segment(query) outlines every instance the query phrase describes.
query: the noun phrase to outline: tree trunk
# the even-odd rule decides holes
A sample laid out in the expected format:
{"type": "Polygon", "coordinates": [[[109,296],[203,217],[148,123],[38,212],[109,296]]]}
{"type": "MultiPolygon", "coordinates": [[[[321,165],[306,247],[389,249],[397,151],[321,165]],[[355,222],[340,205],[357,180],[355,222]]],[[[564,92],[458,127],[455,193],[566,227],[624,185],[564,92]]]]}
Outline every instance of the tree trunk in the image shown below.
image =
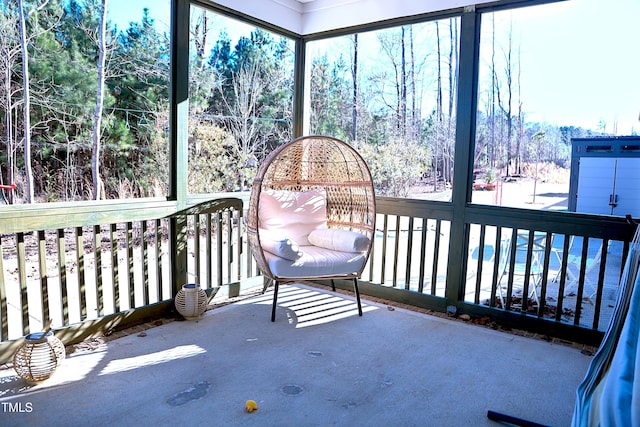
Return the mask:
{"type": "Polygon", "coordinates": [[[352,141],[356,141],[357,137],[357,106],[358,84],[357,86],[358,78],[358,35],[357,33],[353,35],[354,49],[353,61],[352,74],[353,90],[352,107],[352,141]]]}
{"type": "MultiPolygon", "coordinates": [[[[496,146],[495,123],[495,103],[497,87],[497,82],[495,64],[495,17],[492,15],[492,39],[491,62],[491,72],[492,78],[490,108],[490,132],[491,138],[489,146],[490,152],[489,164],[493,169],[496,165],[496,146]]],[[[508,167],[507,169],[507,175],[508,173],[508,167]]]]}
{"type": "Polygon", "coordinates": [[[99,41],[99,52],[97,68],[97,91],[96,106],[93,123],[93,139],[92,162],[93,196],[94,200],[99,200],[101,197],[100,174],[99,170],[100,166],[101,124],[104,96],[105,72],[106,42],[106,22],[107,0],[102,0],[102,5],[100,18],[99,41]]]}
{"type": "MultiPolygon", "coordinates": [[[[455,96],[457,92],[456,79],[456,72],[458,64],[457,50],[458,42],[456,20],[450,17],[449,22],[450,43],[449,56],[449,71],[448,75],[449,81],[449,99],[448,106],[447,129],[447,139],[452,147],[452,151],[454,150],[455,140],[455,135],[453,131],[454,125],[453,126],[454,103],[455,96]]],[[[451,182],[453,179],[452,175],[453,169],[452,165],[453,161],[453,154],[448,157],[446,172],[446,178],[447,182],[451,182]]]]}
{"type": "Polygon", "coordinates": [[[18,0],[20,27],[20,39],[22,55],[23,91],[23,129],[25,176],[26,187],[24,191],[25,200],[28,204],[34,202],[33,175],[31,161],[31,145],[30,130],[31,126],[30,119],[30,101],[29,78],[29,73],[28,62],[29,58],[26,31],[26,15],[24,9],[23,0],[18,0]]]}
{"type": "MultiPolygon", "coordinates": [[[[435,164],[433,177],[434,181],[434,191],[438,190],[437,184],[438,180],[438,164],[439,160],[438,155],[438,146],[441,145],[443,130],[442,111],[443,113],[442,96],[442,81],[441,56],[439,22],[435,21],[436,33],[436,45],[437,83],[436,116],[436,122],[435,160],[434,164],[435,164]]],[[[444,158],[444,146],[442,146],[443,160],[444,158]]]]}
{"type": "Polygon", "coordinates": [[[521,71],[520,50],[518,47],[518,53],[517,84],[518,106],[518,119],[517,117],[518,129],[516,146],[517,160],[517,173],[520,174],[522,173],[522,142],[524,137],[523,120],[524,119],[523,106],[521,95],[521,71]]]}
{"type": "Polygon", "coordinates": [[[406,136],[407,113],[407,98],[406,59],[405,36],[405,28],[403,25],[401,28],[401,100],[400,104],[401,110],[401,134],[403,137],[406,136]]]}
{"type": "MultiPolygon", "coordinates": [[[[13,119],[11,96],[11,59],[8,55],[5,59],[6,63],[5,74],[4,78],[5,82],[5,103],[5,124],[7,133],[6,138],[7,166],[6,167],[7,185],[14,183],[14,150],[13,119]]],[[[7,204],[14,204],[14,193],[12,189],[11,191],[3,192],[6,196],[7,204]]]]}
{"type": "Polygon", "coordinates": [[[412,136],[416,141],[420,141],[420,124],[418,115],[418,111],[416,103],[416,90],[415,67],[415,55],[413,31],[413,26],[409,26],[410,50],[410,55],[411,59],[410,70],[410,82],[409,82],[411,90],[411,130],[412,136]]]}
{"type": "Polygon", "coordinates": [[[455,78],[457,74],[456,72],[458,63],[457,50],[458,40],[456,20],[450,17],[449,22],[450,41],[449,60],[449,99],[448,112],[449,128],[452,128],[453,109],[455,97],[457,90],[455,78]]]}

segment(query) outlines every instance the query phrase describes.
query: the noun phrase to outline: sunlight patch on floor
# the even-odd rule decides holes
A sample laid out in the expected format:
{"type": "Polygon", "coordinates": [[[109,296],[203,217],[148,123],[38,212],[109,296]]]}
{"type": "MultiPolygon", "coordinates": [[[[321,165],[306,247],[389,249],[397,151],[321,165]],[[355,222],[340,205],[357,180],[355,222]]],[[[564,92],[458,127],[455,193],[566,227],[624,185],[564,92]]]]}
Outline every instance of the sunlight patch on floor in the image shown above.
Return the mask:
{"type": "Polygon", "coordinates": [[[159,364],[179,359],[183,359],[207,352],[207,351],[198,345],[184,345],[165,350],[158,352],[137,356],[130,358],[115,360],[110,361],[108,365],[103,369],[100,375],[105,375],[128,371],[142,367],[159,364]]]}

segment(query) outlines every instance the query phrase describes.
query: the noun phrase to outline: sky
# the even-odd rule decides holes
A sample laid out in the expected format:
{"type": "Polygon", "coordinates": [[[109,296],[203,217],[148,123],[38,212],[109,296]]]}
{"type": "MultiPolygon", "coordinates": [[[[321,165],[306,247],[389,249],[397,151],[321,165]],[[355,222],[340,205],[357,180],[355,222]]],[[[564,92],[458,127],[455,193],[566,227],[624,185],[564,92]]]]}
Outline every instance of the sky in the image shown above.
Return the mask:
{"type": "Polygon", "coordinates": [[[640,24],[640,0],[572,0],[565,2],[513,11],[514,25],[514,34],[518,33],[522,36],[523,80],[527,82],[523,87],[524,109],[529,112],[529,120],[546,121],[560,125],[568,123],[594,129],[604,124],[607,132],[614,133],[615,126],[619,135],[629,134],[633,131],[640,134],[640,44],[640,24]]]}
{"type": "MultiPolygon", "coordinates": [[[[496,24],[513,22],[513,33],[521,53],[522,73],[522,104],[528,120],[561,125],[572,125],[597,130],[623,135],[640,132],[640,25],[640,0],[571,0],[563,2],[496,13],[496,24]]],[[[169,27],[169,2],[154,0],[109,0],[109,19],[123,29],[127,27],[130,20],[139,21],[144,7],[149,8],[151,17],[155,19],[157,24],[169,27]]],[[[233,41],[243,30],[230,27],[229,32],[233,41]]],[[[246,35],[252,28],[242,25],[246,35]]]]}
{"type": "Polygon", "coordinates": [[[150,16],[155,20],[156,24],[166,27],[167,31],[170,27],[170,1],[166,0],[108,0],[107,8],[108,20],[115,24],[119,29],[123,30],[127,28],[132,21],[139,22],[143,14],[143,8],[149,9],[150,16]]]}

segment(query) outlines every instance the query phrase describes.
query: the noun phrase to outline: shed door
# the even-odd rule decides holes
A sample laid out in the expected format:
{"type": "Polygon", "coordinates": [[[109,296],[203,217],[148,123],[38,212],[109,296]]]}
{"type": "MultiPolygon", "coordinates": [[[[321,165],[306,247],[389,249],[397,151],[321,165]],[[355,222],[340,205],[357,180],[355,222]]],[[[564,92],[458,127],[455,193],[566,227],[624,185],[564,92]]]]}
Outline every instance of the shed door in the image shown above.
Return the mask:
{"type": "Polygon", "coordinates": [[[618,158],[617,161],[615,187],[615,193],[617,196],[617,205],[613,211],[614,215],[624,216],[630,214],[634,217],[640,217],[640,158],[618,158]]]}
{"type": "Polygon", "coordinates": [[[576,207],[576,212],[612,215],[612,208],[609,204],[609,199],[613,192],[616,169],[616,158],[581,157],[580,159],[576,207]]]}

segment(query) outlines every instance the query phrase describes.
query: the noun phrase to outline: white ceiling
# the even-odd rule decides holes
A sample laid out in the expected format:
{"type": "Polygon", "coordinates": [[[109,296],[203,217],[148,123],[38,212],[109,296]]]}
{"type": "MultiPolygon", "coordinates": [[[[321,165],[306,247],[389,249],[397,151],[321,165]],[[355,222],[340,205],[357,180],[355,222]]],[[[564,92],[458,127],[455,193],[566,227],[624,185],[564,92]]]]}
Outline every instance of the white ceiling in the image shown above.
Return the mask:
{"type": "Polygon", "coordinates": [[[326,31],[341,28],[438,11],[458,8],[473,4],[487,3],[496,0],[321,0],[209,0],[214,3],[260,19],[301,35],[307,35],[326,31]]]}

